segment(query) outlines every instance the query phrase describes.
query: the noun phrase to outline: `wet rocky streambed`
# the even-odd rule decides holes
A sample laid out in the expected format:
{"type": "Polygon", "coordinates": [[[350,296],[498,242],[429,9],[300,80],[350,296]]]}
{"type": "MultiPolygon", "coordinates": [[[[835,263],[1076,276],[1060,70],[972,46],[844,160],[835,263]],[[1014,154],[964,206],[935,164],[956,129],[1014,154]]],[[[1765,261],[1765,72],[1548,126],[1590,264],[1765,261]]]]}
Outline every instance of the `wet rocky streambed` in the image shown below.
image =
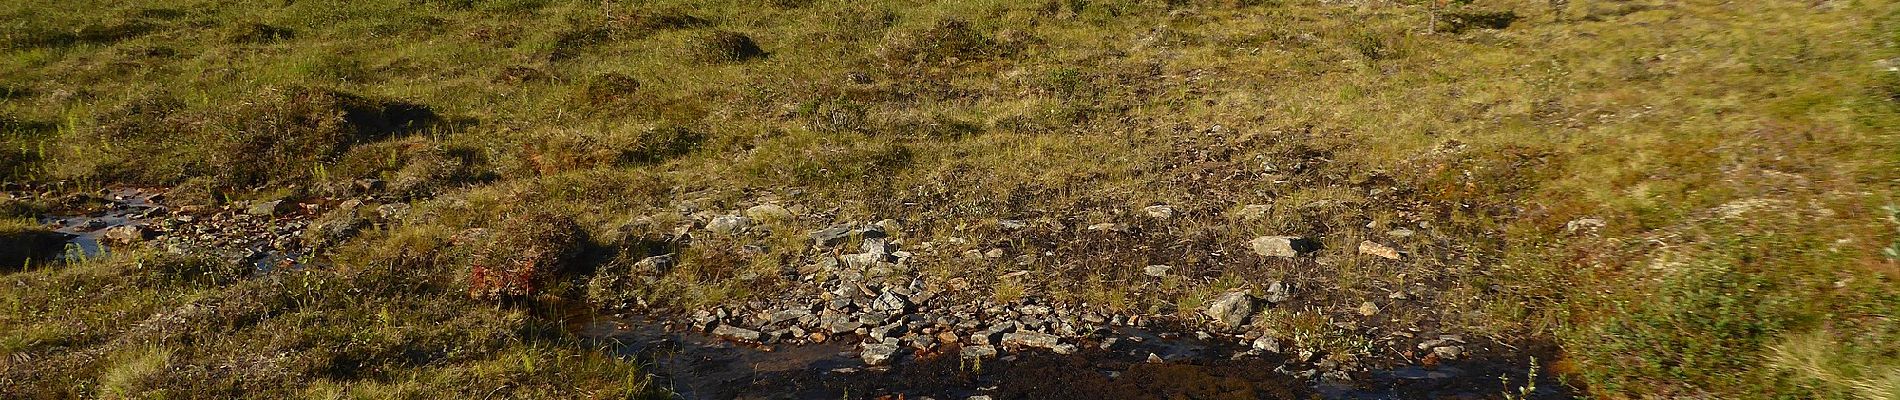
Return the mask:
{"type": "MultiPolygon", "coordinates": [[[[1417,346],[1420,353],[1445,355],[1420,362],[1387,360],[1344,369],[1313,352],[1284,347],[1279,340],[1219,333],[1167,318],[1104,315],[1030,303],[998,305],[970,303],[946,289],[914,282],[872,290],[862,283],[819,288],[832,293],[863,292],[827,302],[816,298],[787,298],[782,304],[702,310],[691,316],[597,316],[590,312],[567,312],[569,328],[606,351],[641,361],[658,384],[688,399],[838,399],[842,398],[1031,399],[1163,398],[1178,399],[1324,399],[1499,398],[1520,393],[1529,376],[1537,376],[1530,398],[1572,398],[1550,374],[1533,374],[1528,352],[1466,351],[1465,339],[1456,335],[1429,336],[1417,346]]],[[[359,210],[363,204],[337,200],[253,202],[214,209],[172,209],[164,205],[161,190],[121,189],[98,192],[41,218],[40,222],[66,236],[64,259],[91,258],[140,241],[176,252],[211,252],[269,273],[280,268],[322,267],[306,230],[336,229],[317,222],[321,210],[359,210]]],[[[881,241],[865,241],[863,253],[845,256],[826,268],[878,263],[910,256],[881,241]]],[[[386,219],[406,212],[406,205],[391,203],[378,209],[386,219]]],[[[1245,296],[1236,301],[1265,302],[1245,296]]]]}

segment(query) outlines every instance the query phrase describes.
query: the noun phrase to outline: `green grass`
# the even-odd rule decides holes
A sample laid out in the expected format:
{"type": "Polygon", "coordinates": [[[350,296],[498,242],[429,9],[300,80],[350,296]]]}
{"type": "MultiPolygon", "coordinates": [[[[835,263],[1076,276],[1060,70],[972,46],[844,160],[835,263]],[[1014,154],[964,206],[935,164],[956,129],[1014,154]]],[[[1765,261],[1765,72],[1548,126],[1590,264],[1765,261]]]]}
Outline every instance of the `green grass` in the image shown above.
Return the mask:
{"type": "MultiPolygon", "coordinates": [[[[174,0],[121,2],[25,0],[0,6],[0,181],[186,185],[195,203],[247,196],[258,186],[305,194],[351,195],[356,179],[383,179],[399,197],[422,200],[417,218],[398,230],[369,232],[336,250],[345,267],[430,264],[430,291],[376,298],[415,309],[477,309],[467,327],[528,329],[536,318],[467,300],[454,286],[466,259],[391,260],[394,249],[443,248],[463,229],[500,226],[493,215],[521,203],[573,218],[592,247],[613,248],[672,230],[681,204],[738,211],[767,199],[809,211],[762,234],[721,245],[779,244],[752,258],[698,248],[681,252],[680,268],[639,293],[653,303],[681,307],[745,299],[787,283],[770,270],[803,265],[797,234],[841,221],[900,220],[909,239],[938,246],[917,268],[928,276],[965,277],[999,298],[1035,293],[1127,309],[1182,312],[1207,290],[1288,280],[1329,289],[1305,310],[1272,310],[1278,329],[1324,347],[1357,348],[1365,338],[1319,329],[1406,283],[1430,284],[1438,295],[1388,312],[1521,342],[1553,341],[1563,350],[1552,369],[1600,397],[1891,398],[1900,266],[1881,253],[1897,236],[1880,207],[1897,201],[1900,76],[1877,65],[1900,54],[1900,4],[1885,0],[1813,2],[1583,1],[1480,0],[1435,11],[1421,2],[1220,1],[862,2],[299,1],[282,5],[174,0]],[[1326,268],[1245,257],[1246,240],[1267,233],[1323,237],[1326,268]],[[1147,264],[1169,264],[1188,277],[1153,291],[1130,291],[1147,264]],[[1385,240],[1411,254],[1396,264],[1353,255],[1359,240],[1385,240]],[[1140,236],[1094,235],[1080,228],[1106,221],[1137,225],[1140,236]],[[1180,211],[1176,221],[1148,221],[1139,209],[1164,202],[1180,211]],[[1271,206],[1265,218],[1242,221],[1227,216],[1247,203],[1271,206]],[[964,250],[1010,249],[1001,260],[965,262],[964,250]],[[1027,233],[993,229],[997,219],[1038,221],[1027,233]],[[1602,229],[1568,232],[1565,224],[1586,217],[1607,221],[1602,229]],[[994,279],[1016,269],[1034,272],[1029,280],[994,279]],[[1398,226],[1419,231],[1410,239],[1387,239],[1398,226]],[[747,52],[734,34],[750,39],[764,54],[747,52]]],[[[556,378],[510,370],[508,358],[592,354],[523,335],[426,365],[386,365],[372,377],[324,377],[294,390],[459,390],[449,382],[492,373],[542,383],[556,378]]],[[[100,351],[72,375],[117,392],[172,378],[153,366],[225,363],[205,345],[84,346],[100,351]]],[[[266,282],[247,279],[188,290],[123,288],[142,300],[71,299],[75,307],[147,315],[266,282]]],[[[268,318],[358,326],[373,310],[319,296],[268,318]]],[[[12,280],[113,282],[124,262],[8,274],[12,280]]],[[[47,328],[20,330],[18,343],[105,340],[108,329],[73,321],[78,339],[45,338],[47,328]]],[[[372,330],[446,349],[473,332],[412,332],[372,330]]],[[[240,344],[290,329],[220,326],[219,335],[240,344]]],[[[577,356],[566,368],[616,370],[611,361],[577,356]]],[[[315,343],[349,343],[337,333],[307,332],[315,343]]],[[[326,290],[350,289],[352,272],[338,272],[326,290]]]]}

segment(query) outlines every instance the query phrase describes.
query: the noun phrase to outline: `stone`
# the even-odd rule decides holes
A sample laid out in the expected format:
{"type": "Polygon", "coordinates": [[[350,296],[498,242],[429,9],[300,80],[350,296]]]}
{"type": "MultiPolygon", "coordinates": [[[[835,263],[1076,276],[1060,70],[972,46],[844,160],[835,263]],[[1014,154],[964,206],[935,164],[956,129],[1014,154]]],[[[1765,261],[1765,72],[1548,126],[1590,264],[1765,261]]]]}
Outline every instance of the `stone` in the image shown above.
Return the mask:
{"type": "Polygon", "coordinates": [[[1397,238],[1406,238],[1415,235],[1415,231],[1408,229],[1400,228],[1398,229],[1394,229],[1387,232],[1386,235],[1397,238]]]}
{"type": "Polygon", "coordinates": [[[1451,360],[1460,358],[1462,355],[1464,350],[1462,346],[1441,346],[1433,348],[1433,354],[1437,356],[1438,358],[1451,360]]]}
{"type": "Polygon", "coordinates": [[[752,206],[744,211],[744,215],[748,218],[759,221],[770,222],[784,221],[792,219],[793,215],[791,211],[779,205],[770,203],[752,206]]]}
{"type": "Polygon", "coordinates": [[[1107,232],[1122,233],[1129,233],[1133,230],[1130,225],[1122,223],[1098,223],[1085,228],[1090,231],[1107,232]]]}
{"type": "Polygon", "coordinates": [[[1147,359],[1147,362],[1152,363],[1163,363],[1166,361],[1162,357],[1155,353],[1150,353],[1147,359]]]}
{"type": "Polygon", "coordinates": [[[1397,249],[1374,242],[1370,241],[1362,241],[1358,247],[1359,254],[1370,255],[1392,260],[1396,260],[1400,258],[1401,254],[1397,249]]]}
{"type": "Polygon", "coordinates": [[[999,353],[994,346],[986,345],[974,345],[970,346],[965,346],[961,348],[960,353],[961,357],[965,359],[975,359],[990,358],[995,356],[999,353]]]}
{"type": "Polygon", "coordinates": [[[712,330],[712,335],[738,340],[757,342],[763,340],[763,334],[758,331],[747,329],[725,324],[720,324],[712,330]]]}
{"type": "Polygon", "coordinates": [[[1153,277],[1163,277],[1167,276],[1173,267],[1166,265],[1151,265],[1144,267],[1144,274],[1153,277]]]}
{"type": "Polygon", "coordinates": [[[1051,351],[1057,354],[1066,355],[1074,354],[1080,350],[1078,345],[1066,343],[1062,343],[1050,348],[1051,351]]]}
{"type": "Polygon", "coordinates": [[[1020,230],[1028,228],[1028,223],[1020,220],[1006,219],[997,221],[998,227],[1003,230],[1008,231],[1020,230]]]}
{"type": "Polygon", "coordinates": [[[872,310],[889,312],[894,313],[904,313],[910,306],[908,299],[891,291],[886,291],[874,299],[871,305],[872,310]]]}
{"type": "Polygon", "coordinates": [[[296,208],[296,204],[280,200],[273,200],[253,203],[246,211],[246,214],[258,216],[278,216],[294,212],[296,208]]]}
{"type": "Polygon", "coordinates": [[[1237,328],[1246,324],[1255,312],[1255,298],[1247,293],[1233,290],[1218,297],[1208,305],[1203,314],[1211,318],[1216,322],[1228,328],[1237,328]]]}
{"type": "Polygon", "coordinates": [[[906,330],[906,326],[900,323],[892,323],[886,325],[880,326],[870,329],[869,336],[874,339],[880,339],[894,337],[900,335],[906,330]]]}
{"type": "Polygon", "coordinates": [[[1262,236],[1254,239],[1249,243],[1250,247],[1256,254],[1269,257],[1294,257],[1319,249],[1316,242],[1297,236],[1262,236]]]}
{"type": "Polygon", "coordinates": [[[895,358],[900,347],[893,343],[880,343],[867,343],[863,345],[860,353],[860,357],[866,364],[873,365],[885,365],[895,358]]]}
{"type": "Polygon", "coordinates": [[[103,234],[103,238],[111,242],[126,243],[132,243],[142,241],[150,238],[150,232],[141,226],[135,225],[122,225],[117,227],[107,228],[103,234]]]}
{"type": "Polygon", "coordinates": [[[1263,336],[1252,341],[1251,343],[1251,347],[1256,350],[1265,352],[1278,353],[1282,351],[1281,345],[1277,339],[1263,336]]]}
{"type": "Polygon", "coordinates": [[[1358,313],[1363,316],[1372,316],[1377,314],[1380,310],[1378,306],[1372,302],[1368,301],[1362,303],[1357,310],[1358,313]]]}
{"type": "Polygon", "coordinates": [[[1265,300],[1270,303],[1275,304],[1282,303],[1291,300],[1293,293],[1292,285],[1281,282],[1275,282],[1270,284],[1265,294],[1265,300]]]}
{"type": "Polygon", "coordinates": [[[1605,226],[1606,222],[1602,219],[1596,218],[1583,218],[1567,222],[1565,227],[1566,233],[1574,234],[1580,232],[1590,233],[1598,230],[1605,226]]]}
{"type": "Polygon", "coordinates": [[[776,324],[799,319],[807,316],[811,314],[810,311],[802,309],[788,309],[773,313],[770,318],[772,324],[776,324]]]}
{"type": "Polygon", "coordinates": [[[1059,337],[1049,334],[1037,332],[1025,331],[1004,334],[1001,341],[1003,345],[1008,346],[1041,348],[1046,349],[1053,349],[1061,343],[1059,337]]]}
{"type": "Polygon", "coordinates": [[[1171,206],[1165,205],[1154,205],[1143,208],[1143,210],[1149,217],[1157,219],[1172,219],[1175,215],[1175,211],[1171,206]]]}
{"type": "Polygon", "coordinates": [[[842,244],[850,238],[852,231],[851,227],[847,225],[841,225],[810,232],[809,236],[813,239],[815,245],[822,247],[834,247],[842,244]]]}
{"type": "Polygon", "coordinates": [[[1256,204],[1250,204],[1244,206],[1236,212],[1235,216],[1242,221],[1253,221],[1263,219],[1271,213],[1272,209],[1272,205],[1256,204]]]}
{"type": "Polygon", "coordinates": [[[675,264],[675,260],[673,254],[665,254],[657,256],[647,257],[635,263],[632,270],[636,275],[645,276],[658,276],[667,273],[675,264]]]}
{"type": "Polygon", "coordinates": [[[714,217],[706,226],[706,230],[719,235],[731,235],[741,233],[752,226],[752,220],[746,217],[731,215],[714,217]]]}

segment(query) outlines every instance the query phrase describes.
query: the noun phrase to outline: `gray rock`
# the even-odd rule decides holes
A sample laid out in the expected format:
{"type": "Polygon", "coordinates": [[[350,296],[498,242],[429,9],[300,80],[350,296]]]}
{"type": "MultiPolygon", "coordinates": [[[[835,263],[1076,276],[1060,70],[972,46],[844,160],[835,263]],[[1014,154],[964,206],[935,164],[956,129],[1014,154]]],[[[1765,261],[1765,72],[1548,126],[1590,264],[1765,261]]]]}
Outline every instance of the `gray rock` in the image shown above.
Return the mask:
{"type": "Polygon", "coordinates": [[[142,241],[148,239],[151,233],[142,226],[134,225],[123,225],[110,228],[107,228],[103,234],[103,238],[111,242],[126,243],[132,243],[142,241]]]}
{"type": "Polygon", "coordinates": [[[874,299],[871,305],[872,310],[896,313],[904,313],[910,306],[908,299],[895,293],[894,291],[886,291],[874,299]]]}
{"type": "Polygon", "coordinates": [[[1059,337],[1045,333],[1024,331],[1004,334],[1002,338],[1002,344],[1006,346],[1029,347],[1049,349],[1053,349],[1060,344],[1059,337]]]}
{"type": "Polygon", "coordinates": [[[280,200],[273,200],[253,203],[246,211],[247,214],[258,216],[278,216],[294,212],[296,208],[296,204],[280,200]]]}
{"type": "Polygon", "coordinates": [[[731,325],[721,324],[711,330],[713,335],[738,340],[757,342],[763,340],[763,334],[758,331],[736,327],[731,325]]]}
{"type": "Polygon", "coordinates": [[[1462,346],[1442,346],[1433,348],[1433,354],[1442,359],[1453,360],[1460,358],[1462,355],[1464,350],[1462,346]]]}
{"type": "Polygon", "coordinates": [[[1173,267],[1166,265],[1151,265],[1144,267],[1144,274],[1153,277],[1162,277],[1167,276],[1173,267]]]}
{"type": "Polygon", "coordinates": [[[1020,220],[1006,219],[997,222],[999,228],[1003,230],[1010,231],[1025,229],[1029,226],[1026,222],[1020,220]]]}
{"type": "Polygon", "coordinates": [[[1255,298],[1243,292],[1235,291],[1223,294],[1210,303],[1203,313],[1218,323],[1229,328],[1235,328],[1245,325],[1255,312],[1255,298]]]}
{"type": "Polygon", "coordinates": [[[752,221],[746,217],[731,215],[717,216],[707,223],[706,229],[714,234],[725,235],[729,235],[741,233],[752,226],[752,221]]]}
{"type": "Polygon", "coordinates": [[[1106,232],[1123,233],[1129,233],[1133,231],[1132,226],[1122,223],[1098,223],[1085,228],[1090,231],[1106,232]]]}
{"type": "Polygon", "coordinates": [[[1238,219],[1245,221],[1251,221],[1263,219],[1272,211],[1272,205],[1254,204],[1250,204],[1242,207],[1235,215],[1238,219]]]}
{"type": "Polygon", "coordinates": [[[1275,338],[1263,336],[1252,341],[1251,346],[1253,349],[1266,352],[1277,353],[1281,352],[1282,350],[1280,342],[1275,338]]]}
{"type": "Polygon", "coordinates": [[[749,218],[754,220],[770,222],[777,221],[783,221],[791,219],[793,215],[789,210],[781,206],[774,204],[760,204],[749,208],[744,211],[744,215],[749,218]]]}
{"type": "Polygon", "coordinates": [[[1079,351],[1079,346],[1074,344],[1062,343],[1050,348],[1051,351],[1057,354],[1066,355],[1073,354],[1079,351]]]}
{"type": "Polygon", "coordinates": [[[880,326],[870,329],[869,336],[872,338],[881,340],[881,339],[893,337],[900,335],[906,330],[906,326],[901,323],[891,323],[886,325],[880,326]]]}
{"type": "Polygon", "coordinates": [[[988,358],[996,356],[998,352],[994,346],[986,345],[973,345],[971,346],[964,346],[960,351],[961,357],[967,359],[977,359],[988,358]]]}
{"type": "Polygon", "coordinates": [[[852,233],[851,227],[847,225],[839,225],[811,232],[809,235],[813,240],[815,245],[823,247],[834,247],[845,243],[850,237],[852,233]]]}
{"type": "Polygon", "coordinates": [[[890,362],[898,354],[899,346],[893,343],[865,343],[860,354],[861,359],[867,364],[872,365],[884,365],[890,362]]]}
{"type": "Polygon", "coordinates": [[[1310,240],[1295,236],[1264,236],[1253,239],[1249,244],[1251,249],[1257,254],[1269,257],[1295,257],[1317,249],[1317,243],[1310,240]]]}
{"type": "Polygon", "coordinates": [[[776,324],[794,320],[798,320],[811,314],[810,311],[802,309],[788,309],[773,313],[770,318],[772,324],[776,324]]]}
{"type": "Polygon", "coordinates": [[[675,260],[673,254],[666,254],[657,256],[647,257],[637,262],[633,265],[633,270],[634,274],[642,276],[657,276],[666,274],[675,264],[675,260]]]}
{"type": "Polygon", "coordinates": [[[1175,211],[1171,206],[1165,205],[1152,205],[1144,208],[1144,211],[1149,217],[1159,219],[1172,219],[1175,215],[1175,211]]]}
{"type": "Polygon", "coordinates": [[[1291,300],[1293,293],[1293,289],[1291,285],[1280,282],[1271,283],[1265,293],[1266,297],[1265,300],[1274,304],[1282,303],[1291,300]]]}

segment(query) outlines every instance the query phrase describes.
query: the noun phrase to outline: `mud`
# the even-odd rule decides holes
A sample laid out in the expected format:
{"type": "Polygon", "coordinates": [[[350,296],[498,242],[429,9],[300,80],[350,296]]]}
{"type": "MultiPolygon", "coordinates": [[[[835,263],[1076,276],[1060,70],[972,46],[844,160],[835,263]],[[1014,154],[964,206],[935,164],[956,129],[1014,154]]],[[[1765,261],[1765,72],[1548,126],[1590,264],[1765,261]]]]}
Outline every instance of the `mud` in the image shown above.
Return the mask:
{"type": "MultiPolygon", "coordinates": [[[[1478,360],[1432,366],[1410,366],[1358,374],[1348,381],[1296,377],[1300,363],[1278,354],[1249,355],[1236,345],[1126,327],[1115,330],[1115,345],[1105,347],[1094,341],[1075,354],[1062,355],[1044,351],[1019,351],[980,361],[961,358],[956,344],[924,350],[906,348],[891,366],[868,366],[858,358],[856,341],[849,339],[802,346],[751,346],[679,329],[648,319],[602,319],[580,327],[580,334],[621,355],[642,361],[660,384],[686,399],[964,399],[974,396],[1005,399],[1401,399],[1427,398],[1494,399],[1516,391],[1527,375],[1527,364],[1478,360]]],[[[1556,381],[1543,376],[1530,398],[1545,399],[1572,398],[1556,381]]]]}

